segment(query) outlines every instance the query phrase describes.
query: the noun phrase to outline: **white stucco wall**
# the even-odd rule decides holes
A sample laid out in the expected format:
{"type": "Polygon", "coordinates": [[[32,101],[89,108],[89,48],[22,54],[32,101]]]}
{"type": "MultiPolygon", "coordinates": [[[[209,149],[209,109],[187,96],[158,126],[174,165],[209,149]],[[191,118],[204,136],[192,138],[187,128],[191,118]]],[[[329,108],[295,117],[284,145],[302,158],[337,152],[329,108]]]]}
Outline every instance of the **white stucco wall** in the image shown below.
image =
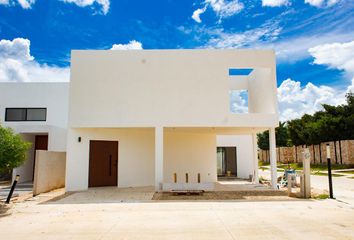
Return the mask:
{"type": "Polygon", "coordinates": [[[66,137],[68,113],[69,91],[69,83],[53,83],[49,82],[43,83],[7,83],[0,83],[0,123],[4,125],[12,128],[19,133],[48,133],[48,150],[57,151],[66,151],[66,137]],[[47,108],[47,121],[5,122],[5,108],[47,108]]]}
{"type": "Polygon", "coordinates": [[[14,82],[0,82],[0,123],[4,126],[10,127],[18,133],[21,133],[25,140],[32,142],[32,147],[28,154],[27,159],[23,165],[13,170],[13,176],[20,174],[20,182],[32,181],[33,172],[34,152],[33,148],[35,143],[34,138],[35,135],[48,134],[48,150],[53,151],[66,151],[66,142],[69,94],[69,83],[33,82],[22,83],[14,82]],[[47,116],[46,121],[32,121],[10,122],[5,122],[5,108],[47,108],[47,116]]]}
{"type": "Polygon", "coordinates": [[[71,191],[84,190],[88,188],[89,153],[89,144],[90,140],[110,140],[119,142],[118,149],[118,187],[147,186],[154,186],[154,155],[154,133],[154,129],[97,129],[73,129],[69,130],[68,135],[67,163],[66,180],[66,190],[71,191]],[[81,142],[78,142],[78,137],[81,137],[81,142]]]}
{"type": "MultiPolygon", "coordinates": [[[[204,126],[259,127],[269,127],[278,125],[278,118],[276,107],[275,55],[274,51],[266,50],[145,50],[141,51],[72,51],[70,94],[69,127],[77,128],[82,127],[153,127],[157,126],[170,127],[195,126],[200,127],[204,126]],[[229,76],[229,68],[259,68],[267,70],[267,75],[261,77],[262,85],[269,86],[265,88],[260,88],[255,85],[245,84],[253,94],[249,99],[253,111],[249,114],[232,114],[229,107],[230,97],[229,93],[235,79],[229,76]],[[268,104],[261,104],[264,100],[268,104]],[[262,100],[258,101],[260,95],[262,100]]],[[[253,80],[247,78],[247,82],[253,80]]]]}
{"type": "Polygon", "coordinates": [[[254,165],[253,148],[252,135],[218,135],[217,138],[217,146],[220,147],[236,147],[237,149],[237,177],[240,178],[246,178],[248,179],[250,174],[254,175],[254,165]]]}
{"type": "Polygon", "coordinates": [[[217,182],[216,155],[216,134],[200,133],[176,132],[172,130],[164,133],[164,183],[173,183],[173,174],[177,172],[177,183],[185,183],[185,174],[188,173],[189,183],[197,183],[197,176],[199,172],[201,175],[201,182],[217,182]]]}

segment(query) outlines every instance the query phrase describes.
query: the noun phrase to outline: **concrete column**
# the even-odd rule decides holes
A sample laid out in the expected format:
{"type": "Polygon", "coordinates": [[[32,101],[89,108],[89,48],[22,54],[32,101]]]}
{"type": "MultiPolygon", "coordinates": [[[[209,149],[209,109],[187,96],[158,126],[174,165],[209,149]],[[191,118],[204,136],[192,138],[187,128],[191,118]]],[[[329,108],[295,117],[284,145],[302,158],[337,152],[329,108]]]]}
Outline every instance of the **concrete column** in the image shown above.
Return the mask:
{"type": "Polygon", "coordinates": [[[277,175],[276,150],[276,141],[275,132],[275,128],[270,128],[269,131],[269,146],[270,158],[271,176],[271,184],[273,189],[277,189],[277,175]]]}
{"type": "Polygon", "coordinates": [[[257,141],[257,137],[256,133],[253,133],[252,136],[253,144],[253,148],[254,164],[254,183],[257,184],[259,183],[258,168],[258,152],[257,141]]]}
{"type": "Polygon", "coordinates": [[[158,191],[162,190],[163,174],[163,127],[155,127],[155,191],[158,191]]]}

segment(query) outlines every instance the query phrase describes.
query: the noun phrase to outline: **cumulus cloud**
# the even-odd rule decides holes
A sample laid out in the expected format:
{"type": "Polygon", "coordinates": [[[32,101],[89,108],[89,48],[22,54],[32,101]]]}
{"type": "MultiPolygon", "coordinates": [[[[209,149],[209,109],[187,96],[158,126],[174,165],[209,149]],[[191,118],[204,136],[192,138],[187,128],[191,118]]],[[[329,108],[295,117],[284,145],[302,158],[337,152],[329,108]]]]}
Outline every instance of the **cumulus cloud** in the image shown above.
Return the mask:
{"type": "Polygon", "coordinates": [[[37,1],[35,0],[0,0],[0,5],[10,6],[14,6],[18,4],[19,5],[24,9],[30,9],[32,5],[37,1]]]}
{"type": "Polygon", "coordinates": [[[141,50],[143,49],[142,44],[142,43],[135,40],[130,41],[128,44],[114,44],[110,50],[141,50]]]}
{"type": "Polygon", "coordinates": [[[339,0],[305,0],[305,3],[307,3],[313,6],[318,7],[328,6],[328,7],[333,5],[339,2],[339,0]]]}
{"type": "Polygon", "coordinates": [[[351,85],[348,88],[348,92],[349,90],[354,91],[354,41],[344,43],[335,43],[319,45],[309,49],[309,52],[314,58],[313,64],[327,65],[331,68],[345,71],[352,79],[351,85]]]}
{"type": "Polygon", "coordinates": [[[97,5],[101,7],[101,12],[106,15],[108,13],[110,5],[110,0],[60,0],[67,3],[71,3],[75,4],[80,7],[85,7],[97,5]]]}
{"type": "Polygon", "coordinates": [[[243,3],[242,3],[237,0],[205,0],[203,4],[204,4],[204,8],[200,8],[193,12],[192,18],[197,22],[199,23],[201,22],[200,15],[205,12],[205,10],[209,7],[212,9],[219,18],[219,22],[224,18],[226,18],[238,13],[241,12],[244,7],[243,3]]]}
{"type": "Polygon", "coordinates": [[[287,5],[289,4],[289,1],[287,0],[262,0],[262,6],[273,7],[277,7],[287,5]]]}
{"type": "Polygon", "coordinates": [[[69,68],[64,68],[56,67],[38,63],[30,53],[30,40],[21,38],[17,38],[11,41],[9,40],[0,40],[0,81],[3,82],[56,82],[69,81],[69,68]]]}
{"type": "Polygon", "coordinates": [[[327,86],[317,86],[309,82],[306,86],[302,87],[300,82],[289,79],[283,81],[281,85],[278,88],[278,100],[280,115],[280,120],[283,121],[289,120],[301,117],[304,113],[310,114],[323,109],[322,104],[326,104],[335,105],[341,104],[345,102],[344,97],[344,93],[327,86]]]}
{"type": "Polygon", "coordinates": [[[352,42],[340,43],[323,44],[310,48],[308,51],[314,58],[313,64],[327,65],[329,68],[341,70],[345,71],[351,78],[351,84],[344,90],[340,90],[325,86],[316,86],[310,82],[306,86],[302,87],[300,82],[289,79],[282,82],[278,89],[278,98],[280,114],[280,118],[282,121],[300,117],[304,114],[307,113],[311,114],[322,109],[322,104],[329,104],[334,105],[343,104],[345,101],[345,93],[349,91],[354,91],[354,41],[350,41],[352,42]]]}

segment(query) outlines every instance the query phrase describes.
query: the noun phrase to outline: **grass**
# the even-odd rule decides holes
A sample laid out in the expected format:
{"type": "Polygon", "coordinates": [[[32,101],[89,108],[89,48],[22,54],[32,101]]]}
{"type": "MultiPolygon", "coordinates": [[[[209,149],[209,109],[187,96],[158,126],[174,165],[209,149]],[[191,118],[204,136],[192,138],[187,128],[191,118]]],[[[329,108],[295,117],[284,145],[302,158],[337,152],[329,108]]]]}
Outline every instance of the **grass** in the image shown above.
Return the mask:
{"type": "Polygon", "coordinates": [[[268,166],[271,164],[268,162],[259,161],[259,164],[257,164],[261,167],[264,166],[268,166]]]}
{"type": "MultiPolygon", "coordinates": [[[[312,175],[324,176],[328,176],[328,174],[326,173],[320,172],[316,171],[318,172],[312,172],[312,175]]],[[[334,173],[332,173],[332,177],[341,177],[345,176],[345,175],[334,173]]]]}
{"type": "Polygon", "coordinates": [[[354,179],[354,177],[347,177],[350,179],[354,179]]]}
{"type": "Polygon", "coordinates": [[[350,174],[354,174],[354,171],[353,170],[349,170],[347,171],[339,171],[342,173],[350,174]]]}
{"type": "MultiPolygon", "coordinates": [[[[302,163],[291,163],[289,164],[279,164],[278,166],[279,168],[283,168],[285,169],[289,167],[296,170],[303,170],[303,168],[302,163]]],[[[354,168],[354,165],[352,164],[342,164],[344,165],[338,164],[332,164],[332,170],[340,170],[345,169],[354,168]]],[[[311,170],[314,171],[323,171],[327,170],[327,164],[323,163],[324,164],[311,164],[311,170]]],[[[354,173],[354,171],[351,171],[351,173],[354,173]]]]}
{"type": "Polygon", "coordinates": [[[315,199],[328,199],[329,197],[329,195],[327,194],[319,194],[319,195],[312,197],[315,199]]]}
{"type": "Polygon", "coordinates": [[[264,167],[261,166],[261,167],[258,168],[263,171],[269,169],[264,167]]]}

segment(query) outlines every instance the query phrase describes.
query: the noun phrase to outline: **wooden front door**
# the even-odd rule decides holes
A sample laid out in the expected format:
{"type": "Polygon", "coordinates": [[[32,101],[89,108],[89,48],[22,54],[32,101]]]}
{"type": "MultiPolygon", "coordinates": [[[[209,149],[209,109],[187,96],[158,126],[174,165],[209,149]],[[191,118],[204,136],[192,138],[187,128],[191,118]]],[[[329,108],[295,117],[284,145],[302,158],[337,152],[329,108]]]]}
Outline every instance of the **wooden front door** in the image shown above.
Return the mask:
{"type": "Polygon", "coordinates": [[[118,173],[118,141],[102,141],[90,140],[89,165],[89,187],[110,186],[117,186],[118,178],[117,179],[118,173]]]}

